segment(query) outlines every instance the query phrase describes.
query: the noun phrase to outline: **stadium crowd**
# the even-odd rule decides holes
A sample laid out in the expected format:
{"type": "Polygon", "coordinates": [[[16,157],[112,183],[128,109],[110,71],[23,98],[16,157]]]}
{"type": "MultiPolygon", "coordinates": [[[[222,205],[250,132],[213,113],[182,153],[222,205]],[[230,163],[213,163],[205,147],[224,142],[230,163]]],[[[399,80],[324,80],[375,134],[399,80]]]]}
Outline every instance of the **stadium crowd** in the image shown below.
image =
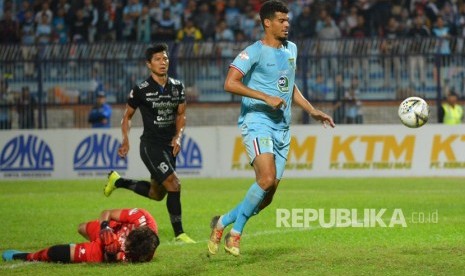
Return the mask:
{"type": "MultiPolygon", "coordinates": [[[[0,43],[20,43],[24,44],[47,43],[136,41],[141,42],[172,41],[221,41],[252,40],[261,39],[262,32],[258,13],[262,0],[103,0],[0,0],[0,43]]],[[[465,1],[450,0],[329,0],[287,0],[291,11],[289,15],[292,22],[291,39],[319,38],[324,39],[385,37],[389,38],[434,36],[438,37],[465,36],[465,1]]]]}

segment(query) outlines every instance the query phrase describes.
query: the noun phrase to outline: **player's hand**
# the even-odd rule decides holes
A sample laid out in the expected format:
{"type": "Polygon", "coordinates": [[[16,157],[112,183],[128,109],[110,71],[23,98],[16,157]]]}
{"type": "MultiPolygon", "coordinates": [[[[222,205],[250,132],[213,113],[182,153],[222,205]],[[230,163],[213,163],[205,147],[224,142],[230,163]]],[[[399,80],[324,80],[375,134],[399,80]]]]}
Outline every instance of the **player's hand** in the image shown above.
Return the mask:
{"type": "Polygon", "coordinates": [[[286,108],[285,107],[287,106],[286,102],[282,98],[274,96],[269,96],[271,97],[267,97],[267,99],[265,101],[267,104],[271,106],[275,109],[280,109],[282,107],[286,108]]]}
{"type": "Polygon", "coordinates": [[[118,155],[122,158],[124,159],[127,155],[129,151],[129,142],[123,141],[123,142],[118,150],[118,155]]]}
{"type": "Polygon", "coordinates": [[[173,156],[178,156],[176,155],[180,152],[181,146],[181,138],[179,137],[174,137],[171,143],[171,145],[173,148],[173,156]]]}
{"type": "Polygon", "coordinates": [[[107,254],[111,254],[112,255],[117,254],[119,252],[121,248],[119,243],[116,239],[115,241],[108,245],[106,245],[104,246],[104,250],[107,254]]]}
{"type": "Polygon", "coordinates": [[[331,126],[333,129],[335,126],[335,124],[333,120],[330,116],[319,110],[315,109],[314,110],[314,111],[309,114],[316,120],[321,122],[326,129],[327,125],[331,126]]]}
{"type": "Polygon", "coordinates": [[[101,230],[100,231],[99,236],[104,246],[109,245],[113,243],[117,238],[116,234],[115,234],[111,228],[108,227],[101,230]]]}

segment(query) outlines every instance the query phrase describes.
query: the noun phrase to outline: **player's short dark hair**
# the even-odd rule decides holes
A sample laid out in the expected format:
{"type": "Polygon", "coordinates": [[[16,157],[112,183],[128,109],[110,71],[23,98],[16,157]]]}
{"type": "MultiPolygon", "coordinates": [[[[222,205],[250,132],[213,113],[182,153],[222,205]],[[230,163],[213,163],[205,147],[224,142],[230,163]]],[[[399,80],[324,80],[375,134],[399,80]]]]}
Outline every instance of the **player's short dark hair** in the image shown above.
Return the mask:
{"type": "Polygon", "coordinates": [[[151,60],[154,54],[158,53],[165,52],[168,54],[168,45],[165,43],[158,43],[153,45],[152,45],[146,49],[145,54],[146,60],[149,61],[151,60]]]}
{"type": "Polygon", "coordinates": [[[278,12],[285,13],[289,13],[289,10],[286,5],[282,1],[276,0],[269,0],[271,1],[266,1],[261,7],[259,13],[262,24],[263,25],[265,19],[272,19],[275,17],[275,13],[278,12]]]}
{"type": "Polygon", "coordinates": [[[159,239],[157,235],[153,230],[146,226],[142,226],[134,229],[128,234],[125,244],[125,253],[126,259],[130,262],[149,262],[153,257],[156,249],[160,243],[159,239]]]}

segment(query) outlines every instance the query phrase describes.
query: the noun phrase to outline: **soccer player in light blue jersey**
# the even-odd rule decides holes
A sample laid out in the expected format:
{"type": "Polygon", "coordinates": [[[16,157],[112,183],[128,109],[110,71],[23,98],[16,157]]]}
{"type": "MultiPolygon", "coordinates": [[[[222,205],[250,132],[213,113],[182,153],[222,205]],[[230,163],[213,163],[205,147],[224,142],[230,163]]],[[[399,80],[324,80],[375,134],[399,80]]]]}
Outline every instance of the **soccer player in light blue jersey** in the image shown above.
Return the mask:
{"type": "Polygon", "coordinates": [[[260,10],[261,23],[265,31],[264,38],[249,46],[238,55],[230,66],[228,74],[225,81],[224,88],[227,92],[242,96],[241,113],[238,122],[242,132],[243,141],[256,176],[255,181],[247,192],[244,199],[234,208],[224,215],[212,217],[211,226],[212,230],[208,244],[210,254],[216,254],[225,227],[233,223],[231,231],[226,235],[224,247],[225,251],[235,256],[240,254],[239,246],[241,234],[248,219],[270,204],[284,171],[290,144],[291,102],[295,103],[324,125],[336,127],[331,117],[314,107],[304,97],[295,83],[295,76],[297,53],[297,48],[295,44],[287,40],[289,25],[288,9],[282,1],[271,0],[264,3],[260,10]]]}

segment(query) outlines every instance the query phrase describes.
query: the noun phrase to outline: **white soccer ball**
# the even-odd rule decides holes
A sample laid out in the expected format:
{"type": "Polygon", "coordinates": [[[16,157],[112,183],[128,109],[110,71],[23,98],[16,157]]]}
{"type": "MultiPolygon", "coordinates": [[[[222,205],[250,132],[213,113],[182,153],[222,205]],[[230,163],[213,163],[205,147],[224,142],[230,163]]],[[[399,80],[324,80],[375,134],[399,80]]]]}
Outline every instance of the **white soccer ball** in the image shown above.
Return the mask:
{"type": "Polygon", "coordinates": [[[406,126],[410,128],[417,128],[423,126],[428,121],[429,115],[429,107],[425,100],[421,98],[417,97],[409,97],[404,100],[400,105],[398,111],[398,115],[402,123],[406,126]]]}

